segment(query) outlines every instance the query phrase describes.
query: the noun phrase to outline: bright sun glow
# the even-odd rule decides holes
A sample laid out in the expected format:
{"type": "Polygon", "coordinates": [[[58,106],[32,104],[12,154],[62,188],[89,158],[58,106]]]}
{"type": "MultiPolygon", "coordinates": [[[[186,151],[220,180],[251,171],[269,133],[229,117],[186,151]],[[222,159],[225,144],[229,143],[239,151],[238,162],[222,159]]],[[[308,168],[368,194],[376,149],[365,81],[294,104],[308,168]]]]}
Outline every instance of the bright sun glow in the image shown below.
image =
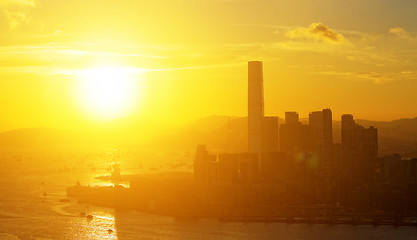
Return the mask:
{"type": "Polygon", "coordinates": [[[81,82],[80,87],[81,103],[90,116],[103,120],[110,120],[126,116],[132,113],[137,106],[139,99],[139,88],[136,80],[137,76],[135,70],[130,68],[112,67],[103,67],[99,68],[92,68],[84,70],[81,74],[81,82]]]}

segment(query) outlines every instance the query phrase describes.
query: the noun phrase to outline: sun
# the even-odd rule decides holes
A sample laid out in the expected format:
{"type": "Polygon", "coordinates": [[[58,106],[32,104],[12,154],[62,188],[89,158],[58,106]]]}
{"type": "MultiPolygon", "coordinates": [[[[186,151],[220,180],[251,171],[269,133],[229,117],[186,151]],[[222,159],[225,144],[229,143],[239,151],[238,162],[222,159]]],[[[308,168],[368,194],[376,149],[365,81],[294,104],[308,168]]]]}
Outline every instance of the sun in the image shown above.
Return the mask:
{"type": "Polygon", "coordinates": [[[130,115],[138,105],[139,97],[139,88],[137,82],[137,75],[135,71],[130,68],[116,67],[100,67],[98,68],[92,68],[83,70],[80,75],[80,79],[79,97],[80,103],[89,116],[101,120],[112,120],[130,115]]]}

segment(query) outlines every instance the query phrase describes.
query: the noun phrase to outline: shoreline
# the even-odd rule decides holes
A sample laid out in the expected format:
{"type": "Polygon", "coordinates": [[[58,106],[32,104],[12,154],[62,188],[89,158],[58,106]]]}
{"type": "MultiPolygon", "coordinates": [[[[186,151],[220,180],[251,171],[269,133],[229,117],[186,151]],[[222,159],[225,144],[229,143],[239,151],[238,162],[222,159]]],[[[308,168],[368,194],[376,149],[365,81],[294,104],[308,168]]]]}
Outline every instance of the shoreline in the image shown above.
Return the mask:
{"type": "Polygon", "coordinates": [[[170,217],[178,219],[208,219],[217,220],[220,222],[230,223],[234,222],[245,223],[277,223],[296,224],[343,225],[350,225],[354,226],[358,225],[379,226],[392,226],[396,227],[405,226],[417,226],[417,215],[401,214],[374,215],[367,213],[357,213],[341,215],[324,216],[320,215],[314,216],[283,216],[285,215],[277,216],[227,216],[207,211],[196,211],[188,210],[182,211],[158,210],[154,210],[139,208],[129,208],[117,206],[113,206],[108,204],[99,204],[89,201],[79,201],[78,198],[76,204],[89,204],[100,207],[106,207],[114,209],[130,210],[145,213],[162,216],[170,217]]]}

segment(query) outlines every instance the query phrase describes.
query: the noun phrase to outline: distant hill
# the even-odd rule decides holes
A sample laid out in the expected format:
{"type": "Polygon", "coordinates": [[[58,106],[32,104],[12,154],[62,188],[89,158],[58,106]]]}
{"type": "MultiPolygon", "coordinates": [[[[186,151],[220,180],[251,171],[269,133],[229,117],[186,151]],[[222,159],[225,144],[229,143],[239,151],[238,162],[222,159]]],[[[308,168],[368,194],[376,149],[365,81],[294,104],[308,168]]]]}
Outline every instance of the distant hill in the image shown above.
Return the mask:
{"type": "Polygon", "coordinates": [[[0,146],[35,146],[49,144],[59,143],[66,144],[70,144],[72,139],[73,135],[70,131],[61,130],[49,128],[29,128],[25,129],[19,129],[0,133],[0,146]]]}
{"type": "Polygon", "coordinates": [[[371,126],[375,126],[378,130],[379,142],[379,151],[380,155],[384,155],[394,153],[398,153],[406,157],[417,157],[417,117],[412,119],[401,119],[388,122],[383,121],[379,121],[357,120],[356,122],[362,125],[367,127],[371,126]]]}
{"type": "Polygon", "coordinates": [[[417,139],[417,117],[412,119],[402,119],[391,121],[392,122],[379,121],[357,120],[356,122],[362,125],[367,127],[374,126],[379,129],[384,137],[387,137],[396,139],[407,140],[413,141],[417,139]]]}
{"type": "MultiPolygon", "coordinates": [[[[220,116],[214,115],[198,119],[182,126],[168,127],[157,123],[130,118],[122,119],[109,123],[88,131],[76,131],[42,128],[22,129],[0,133],[0,146],[53,146],[107,144],[118,145],[139,145],[144,147],[159,148],[194,149],[197,144],[205,144],[213,151],[224,151],[241,152],[247,150],[247,117],[220,116]]],[[[366,127],[375,126],[378,130],[380,156],[397,153],[407,157],[417,157],[417,118],[411,119],[401,119],[388,122],[382,121],[356,120],[357,123],[366,127]]],[[[340,135],[341,126],[340,121],[333,121],[333,128],[334,142],[340,142],[340,135]]],[[[279,119],[280,124],[284,121],[279,119]]]]}
{"type": "Polygon", "coordinates": [[[247,118],[241,117],[213,116],[210,116],[205,118],[199,119],[185,126],[173,131],[169,134],[161,135],[151,140],[151,141],[147,143],[154,147],[193,148],[195,148],[197,144],[205,144],[209,149],[223,151],[227,150],[242,151],[246,148],[247,142],[247,118]]]}
{"type": "MultiPolygon", "coordinates": [[[[206,144],[208,148],[214,151],[226,151],[239,152],[247,150],[247,117],[212,116],[203,118],[189,124],[185,127],[169,134],[159,136],[149,142],[152,146],[193,148],[198,144],[206,144]]],[[[412,119],[402,119],[389,122],[381,121],[356,120],[357,123],[365,127],[374,126],[378,128],[379,146],[379,152],[380,156],[388,155],[394,153],[398,153],[406,157],[417,157],[417,118],[412,119]]],[[[334,143],[341,142],[341,121],[333,121],[333,133],[334,143]]],[[[282,118],[278,122],[283,123],[282,118]]]]}

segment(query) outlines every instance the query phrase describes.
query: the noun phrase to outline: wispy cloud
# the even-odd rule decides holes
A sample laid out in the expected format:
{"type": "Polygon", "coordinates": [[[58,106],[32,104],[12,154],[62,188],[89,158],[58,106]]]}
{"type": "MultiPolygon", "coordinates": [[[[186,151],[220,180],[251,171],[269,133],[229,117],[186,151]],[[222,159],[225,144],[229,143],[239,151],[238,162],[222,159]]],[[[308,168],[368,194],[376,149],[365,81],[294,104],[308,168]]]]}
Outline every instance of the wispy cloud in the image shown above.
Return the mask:
{"type": "Polygon", "coordinates": [[[240,27],[238,26],[247,27],[253,27],[262,28],[271,29],[275,29],[275,33],[279,33],[281,29],[282,30],[287,31],[292,29],[295,27],[287,26],[272,25],[264,24],[256,24],[246,23],[242,23],[240,24],[231,24],[231,26],[235,26],[240,27]]]}
{"type": "Polygon", "coordinates": [[[11,5],[19,5],[30,6],[34,6],[36,5],[36,1],[34,0],[0,0],[0,5],[4,6],[11,5]]]}
{"type": "Polygon", "coordinates": [[[168,57],[160,55],[141,54],[134,52],[126,52],[126,50],[122,52],[116,51],[100,51],[95,48],[100,48],[100,46],[88,43],[60,43],[62,44],[52,42],[47,44],[23,45],[18,45],[6,46],[0,47],[0,52],[5,56],[9,55],[28,54],[26,55],[41,56],[47,54],[54,54],[60,56],[71,55],[86,56],[84,55],[95,56],[108,56],[131,57],[139,57],[161,59],[165,59],[168,57]]]}
{"type": "Polygon", "coordinates": [[[337,44],[349,44],[349,41],[341,34],[333,30],[327,26],[322,23],[318,22],[316,23],[312,23],[308,28],[302,27],[291,30],[286,33],[286,36],[292,39],[304,40],[309,41],[327,42],[337,44]]]}
{"type": "Polygon", "coordinates": [[[39,72],[43,74],[62,74],[61,68],[83,68],[103,62],[118,62],[128,66],[142,67],[140,71],[154,72],[241,66],[251,59],[260,59],[264,61],[283,62],[292,69],[297,68],[307,73],[333,75],[339,79],[343,78],[369,81],[378,84],[404,79],[413,79],[416,75],[413,69],[416,69],[416,48],[413,41],[404,41],[403,37],[413,36],[402,28],[393,28],[383,34],[375,34],[339,29],[335,30],[320,22],[315,22],[306,27],[297,27],[249,24],[242,24],[242,26],[252,26],[266,28],[273,32],[279,29],[279,33],[269,35],[275,37],[265,42],[251,42],[198,45],[165,44],[159,45],[112,44],[93,42],[72,42],[64,41],[67,33],[63,34],[30,34],[25,36],[9,34],[10,41],[7,46],[0,47],[0,72],[39,72]],[[382,66],[390,66],[391,72],[383,70],[382,66]],[[33,39],[44,44],[24,44],[31,43],[33,39]]]}
{"type": "Polygon", "coordinates": [[[409,39],[409,40],[413,39],[413,38],[410,33],[403,28],[399,27],[397,27],[389,29],[389,34],[405,39],[409,39]]]}
{"type": "Polygon", "coordinates": [[[376,84],[382,84],[395,81],[403,80],[407,79],[408,80],[416,80],[417,78],[417,71],[413,70],[414,71],[408,71],[392,72],[384,73],[372,71],[362,71],[350,72],[346,72],[328,71],[320,72],[319,74],[325,75],[329,75],[345,77],[352,80],[364,80],[369,81],[376,84]]]}
{"type": "Polygon", "coordinates": [[[23,25],[28,24],[32,21],[28,13],[28,10],[34,7],[36,7],[36,1],[34,0],[0,0],[0,5],[2,8],[2,13],[8,21],[9,28],[11,29],[15,29],[23,25]]]}

